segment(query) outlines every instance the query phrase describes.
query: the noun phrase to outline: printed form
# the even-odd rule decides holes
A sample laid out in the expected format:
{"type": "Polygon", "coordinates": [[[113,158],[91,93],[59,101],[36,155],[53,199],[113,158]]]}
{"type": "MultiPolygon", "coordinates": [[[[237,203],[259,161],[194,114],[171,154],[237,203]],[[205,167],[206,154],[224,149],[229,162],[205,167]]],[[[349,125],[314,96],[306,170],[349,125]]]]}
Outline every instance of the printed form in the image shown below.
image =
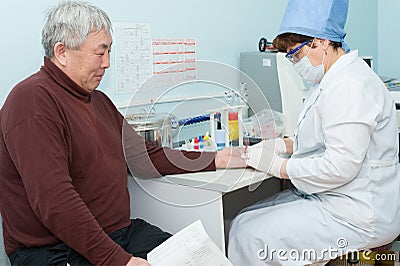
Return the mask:
{"type": "Polygon", "coordinates": [[[174,266],[178,265],[197,266],[233,266],[230,261],[226,258],[222,252],[210,238],[206,232],[200,220],[197,221],[186,227],[171,237],[163,243],[151,251],[147,256],[148,262],[153,266],[174,266]]]}
{"type": "Polygon", "coordinates": [[[151,77],[152,73],[151,47],[150,30],[150,25],[145,23],[114,22],[114,27],[115,69],[115,73],[116,93],[122,93],[135,92],[143,83],[151,77]]]}

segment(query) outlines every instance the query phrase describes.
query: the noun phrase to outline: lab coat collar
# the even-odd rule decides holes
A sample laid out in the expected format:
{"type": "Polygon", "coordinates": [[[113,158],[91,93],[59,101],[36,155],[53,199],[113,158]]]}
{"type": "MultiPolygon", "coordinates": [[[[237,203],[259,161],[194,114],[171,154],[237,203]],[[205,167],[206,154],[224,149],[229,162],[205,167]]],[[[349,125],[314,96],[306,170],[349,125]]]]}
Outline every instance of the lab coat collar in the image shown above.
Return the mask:
{"type": "Polygon", "coordinates": [[[294,131],[295,139],[295,144],[297,147],[297,138],[298,128],[300,124],[305,117],[307,113],[311,107],[316,101],[319,97],[322,90],[320,85],[316,85],[310,89],[310,94],[305,103],[303,108],[299,115],[297,123],[294,131]]]}
{"type": "Polygon", "coordinates": [[[295,145],[297,145],[297,138],[298,128],[300,124],[304,118],[311,107],[316,102],[324,88],[324,84],[330,81],[335,78],[338,73],[340,74],[340,70],[351,64],[358,59],[358,51],[354,50],[349,53],[342,56],[333,64],[329,70],[324,76],[319,85],[318,84],[311,88],[310,96],[305,103],[304,107],[299,116],[295,130],[295,145]]]}
{"type": "Polygon", "coordinates": [[[358,55],[358,50],[354,50],[340,57],[331,67],[325,74],[319,86],[322,91],[324,88],[324,83],[329,81],[336,76],[337,73],[342,69],[351,64],[359,58],[358,55]]]}

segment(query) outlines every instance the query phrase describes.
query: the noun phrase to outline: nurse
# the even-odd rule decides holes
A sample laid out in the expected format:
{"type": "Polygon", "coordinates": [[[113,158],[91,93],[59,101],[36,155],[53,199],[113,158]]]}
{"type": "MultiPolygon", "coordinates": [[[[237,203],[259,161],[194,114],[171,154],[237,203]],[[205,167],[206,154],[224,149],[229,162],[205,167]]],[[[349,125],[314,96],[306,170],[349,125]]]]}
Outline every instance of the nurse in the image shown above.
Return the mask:
{"type": "Polygon", "coordinates": [[[285,15],[278,34],[273,43],[279,51],[287,53],[286,58],[292,62],[295,70],[307,81],[314,84],[298,120],[294,138],[267,140],[249,148],[248,165],[271,175],[290,180],[295,188],[277,194],[244,210],[233,220],[229,235],[228,256],[234,265],[303,265],[315,263],[322,265],[331,259],[351,251],[376,247],[392,242],[400,233],[400,168],[398,156],[398,141],[394,102],[380,79],[358,55],[356,50],[350,52],[344,40],[345,35],[344,28],[348,10],[348,0],[289,0],[285,15]]]}

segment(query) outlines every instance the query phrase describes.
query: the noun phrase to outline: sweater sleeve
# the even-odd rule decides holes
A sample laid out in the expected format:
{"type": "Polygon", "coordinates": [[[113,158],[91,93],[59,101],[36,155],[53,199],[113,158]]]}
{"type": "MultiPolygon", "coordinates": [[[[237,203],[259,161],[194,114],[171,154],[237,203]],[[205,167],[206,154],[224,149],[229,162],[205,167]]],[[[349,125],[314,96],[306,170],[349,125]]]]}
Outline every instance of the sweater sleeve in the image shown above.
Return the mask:
{"type": "Polygon", "coordinates": [[[192,152],[175,150],[170,148],[163,148],[150,142],[144,140],[144,138],[137,134],[131,126],[124,120],[123,125],[123,146],[126,159],[130,172],[137,177],[144,177],[148,178],[153,177],[157,177],[169,174],[177,174],[204,171],[212,171],[216,169],[215,162],[215,152],[192,152]]]}
{"type": "Polygon", "coordinates": [[[21,177],[29,203],[33,211],[42,224],[46,226],[55,236],[82,255],[95,265],[125,265],[132,256],[126,252],[107,235],[100,226],[74,187],[68,170],[68,144],[65,140],[63,126],[42,116],[36,115],[21,121],[10,130],[5,137],[5,143],[12,159],[21,177]]]}

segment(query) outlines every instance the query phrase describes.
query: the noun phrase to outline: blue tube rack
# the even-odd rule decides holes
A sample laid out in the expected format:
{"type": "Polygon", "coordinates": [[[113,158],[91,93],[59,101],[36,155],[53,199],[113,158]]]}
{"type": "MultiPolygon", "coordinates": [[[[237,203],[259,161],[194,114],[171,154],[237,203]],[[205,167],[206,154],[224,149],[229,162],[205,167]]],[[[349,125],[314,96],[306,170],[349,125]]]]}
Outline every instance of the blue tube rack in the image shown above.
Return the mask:
{"type": "Polygon", "coordinates": [[[179,126],[186,126],[195,124],[210,120],[210,116],[208,115],[202,115],[198,116],[186,118],[179,120],[179,126]]]}

